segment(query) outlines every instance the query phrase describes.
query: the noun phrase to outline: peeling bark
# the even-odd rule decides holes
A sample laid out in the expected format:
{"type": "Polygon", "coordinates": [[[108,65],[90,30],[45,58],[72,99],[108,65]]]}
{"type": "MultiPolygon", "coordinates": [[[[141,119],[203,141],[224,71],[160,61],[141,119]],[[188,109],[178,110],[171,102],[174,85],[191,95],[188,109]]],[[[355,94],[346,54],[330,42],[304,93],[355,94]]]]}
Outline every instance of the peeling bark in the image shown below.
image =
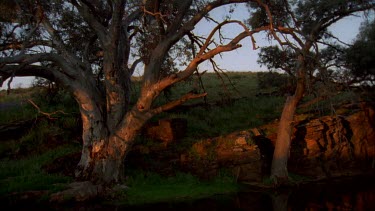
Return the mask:
{"type": "Polygon", "coordinates": [[[104,125],[97,124],[97,122],[91,120],[83,122],[85,128],[89,127],[89,130],[83,130],[84,144],[81,159],[76,172],[76,176],[84,180],[90,180],[95,183],[100,184],[113,184],[121,182],[123,178],[124,168],[124,160],[133,143],[134,140],[140,129],[151,116],[147,113],[143,113],[133,110],[128,113],[124,123],[115,129],[105,128],[104,125]]]}

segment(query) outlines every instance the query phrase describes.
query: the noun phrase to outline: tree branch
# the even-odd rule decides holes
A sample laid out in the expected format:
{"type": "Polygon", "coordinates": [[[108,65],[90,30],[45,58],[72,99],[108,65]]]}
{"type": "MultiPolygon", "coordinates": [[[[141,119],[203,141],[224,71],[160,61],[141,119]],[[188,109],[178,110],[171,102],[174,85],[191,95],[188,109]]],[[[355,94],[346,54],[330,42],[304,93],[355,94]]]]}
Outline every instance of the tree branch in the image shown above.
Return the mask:
{"type": "Polygon", "coordinates": [[[34,64],[34,63],[46,61],[50,61],[55,63],[60,67],[61,67],[64,73],[68,75],[72,78],[76,78],[77,74],[78,74],[75,68],[73,67],[60,56],[56,54],[50,53],[41,53],[37,54],[26,54],[18,55],[11,57],[6,57],[0,58],[0,64],[4,64],[2,65],[7,66],[6,64],[18,64],[22,63],[22,65],[34,64]]]}
{"type": "Polygon", "coordinates": [[[52,120],[53,119],[57,119],[52,117],[52,116],[58,114],[58,113],[63,114],[67,115],[66,114],[63,110],[58,110],[51,113],[44,112],[30,99],[28,99],[28,102],[39,111],[37,112],[43,115],[47,116],[47,118],[52,120]]]}
{"type": "MultiPolygon", "coordinates": [[[[250,34],[250,32],[246,26],[240,21],[236,20],[228,20],[230,21],[225,21],[217,25],[211,32],[207,38],[205,42],[198,53],[197,56],[201,56],[207,48],[211,42],[211,40],[215,33],[223,27],[224,25],[234,23],[238,24],[244,28],[244,30],[250,34]]],[[[254,40],[253,44],[255,42],[254,40]]]]}
{"type": "Polygon", "coordinates": [[[241,47],[242,45],[238,43],[245,38],[261,31],[269,29],[267,25],[266,27],[261,27],[252,31],[246,30],[238,35],[232,39],[232,41],[225,45],[221,45],[201,55],[197,55],[184,70],[175,74],[170,75],[170,76],[165,78],[153,85],[153,89],[158,93],[159,93],[166,88],[178,82],[187,78],[194,73],[199,64],[214,57],[214,56],[223,52],[230,51],[234,50],[241,47]]]}
{"type": "Polygon", "coordinates": [[[168,32],[168,35],[163,42],[165,45],[170,46],[174,44],[175,43],[194,29],[195,25],[205,17],[208,13],[214,9],[228,4],[237,3],[245,3],[250,1],[248,0],[217,0],[207,4],[201,11],[196,14],[188,21],[181,26],[182,22],[182,19],[180,19],[179,22],[176,21],[173,28],[172,26],[168,32]]]}
{"type": "Polygon", "coordinates": [[[192,3],[192,0],[185,0],[184,2],[183,0],[181,4],[180,2],[180,7],[177,9],[179,12],[178,16],[175,19],[170,26],[168,26],[167,30],[167,34],[175,33],[181,25],[183,19],[192,3]]]}
{"type": "Polygon", "coordinates": [[[7,44],[1,44],[0,47],[0,51],[11,50],[21,50],[27,48],[32,48],[38,46],[45,46],[53,48],[52,47],[52,42],[48,40],[37,40],[35,41],[30,41],[26,43],[21,41],[9,43],[7,44]]]}
{"type": "Polygon", "coordinates": [[[157,114],[166,111],[170,110],[178,106],[191,99],[195,99],[204,97],[208,94],[206,93],[196,94],[189,92],[191,93],[188,93],[179,99],[168,103],[164,105],[154,109],[153,108],[150,112],[153,114],[157,114]]]}
{"type": "Polygon", "coordinates": [[[134,72],[136,67],[138,67],[136,66],[144,60],[141,58],[138,59],[136,59],[133,63],[130,68],[130,75],[133,75],[134,72]]]}
{"type": "MultiPolygon", "coordinates": [[[[115,0],[112,6],[112,20],[109,27],[109,34],[106,36],[120,36],[121,32],[120,34],[121,27],[120,27],[122,23],[121,24],[123,13],[124,15],[125,0],[115,0]]],[[[113,38],[116,40],[117,40],[117,38],[113,38]]]]}
{"type": "Polygon", "coordinates": [[[21,77],[31,76],[42,77],[52,81],[55,81],[55,77],[51,70],[53,68],[48,68],[43,66],[35,65],[28,65],[24,66],[21,68],[19,68],[19,65],[7,65],[1,68],[0,69],[0,76],[2,76],[2,81],[1,83],[0,81],[0,86],[1,88],[3,82],[7,79],[13,75],[16,77],[16,76],[21,77]]]}
{"type": "Polygon", "coordinates": [[[102,43],[106,43],[107,41],[107,30],[105,26],[97,20],[95,16],[91,11],[88,5],[81,0],[78,0],[80,3],[80,5],[77,1],[77,0],[71,0],[72,5],[75,6],[84,19],[90,26],[95,31],[102,43]]]}

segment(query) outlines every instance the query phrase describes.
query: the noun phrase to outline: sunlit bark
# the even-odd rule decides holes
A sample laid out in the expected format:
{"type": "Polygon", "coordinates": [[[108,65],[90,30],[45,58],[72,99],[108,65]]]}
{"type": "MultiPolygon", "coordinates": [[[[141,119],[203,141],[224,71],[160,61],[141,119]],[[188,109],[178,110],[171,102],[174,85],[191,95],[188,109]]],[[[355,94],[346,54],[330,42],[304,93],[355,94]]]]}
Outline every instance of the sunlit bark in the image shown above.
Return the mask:
{"type": "MultiPolygon", "coordinates": [[[[306,80],[306,75],[307,69],[305,61],[305,56],[301,54],[298,56],[298,60],[297,85],[296,90],[293,96],[288,96],[284,105],[279,124],[277,134],[277,136],[271,169],[271,177],[276,184],[282,184],[288,181],[288,173],[287,164],[289,156],[290,149],[294,126],[293,122],[296,109],[299,103],[304,96],[306,80]]],[[[309,49],[309,46],[306,47],[309,49]]]]}

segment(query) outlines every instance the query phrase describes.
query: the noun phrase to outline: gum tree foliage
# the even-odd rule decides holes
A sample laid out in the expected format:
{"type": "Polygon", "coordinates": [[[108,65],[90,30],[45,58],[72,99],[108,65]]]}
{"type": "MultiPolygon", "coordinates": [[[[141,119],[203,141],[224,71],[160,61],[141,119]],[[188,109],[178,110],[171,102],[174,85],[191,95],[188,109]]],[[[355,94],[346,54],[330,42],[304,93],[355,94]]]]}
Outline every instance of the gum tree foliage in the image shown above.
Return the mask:
{"type": "Polygon", "coordinates": [[[154,106],[155,99],[166,89],[192,76],[197,70],[198,65],[204,61],[213,61],[214,56],[241,47],[240,41],[262,30],[266,30],[270,27],[262,24],[250,30],[238,20],[227,20],[218,23],[207,37],[197,36],[192,32],[196,24],[205,18],[211,20],[208,13],[216,8],[230,4],[262,1],[236,0],[146,0],[142,1],[130,0],[95,0],[91,1],[81,0],[18,0],[10,4],[1,0],[1,6],[10,12],[1,15],[0,54],[0,68],[1,84],[8,78],[23,76],[37,76],[56,82],[72,93],[79,106],[83,124],[83,140],[82,155],[76,171],[76,176],[80,179],[108,185],[119,183],[123,179],[124,159],[131,147],[138,132],[148,119],[159,113],[173,108],[190,99],[204,97],[206,93],[189,93],[164,105],[154,106]],[[143,75],[141,92],[134,106],[130,104],[131,88],[131,76],[139,63],[143,63],[143,75]],[[216,35],[228,25],[238,24],[244,30],[229,39],[218,39],[216,35]],[[183,68],[177,69],[176,64],[183,64],[183,68]]]}
{"type": "MultiPolygon", "coordinates": [[[[310,51],[306,59],[307,67],[306,71],[307,75],[306,80],[310,89],[313,89],[317,83],[329,84],[348,84],[349,82],[347,67],[345,60],[345,46],[340,45],[333,43],[324,43],[328,45],[318,51],[318,53],[310,51]]],[[[295,89],[297,78],[295,69],[297,56],[293,50],[287,48],[281,49],[277,46],[270,46],[266,47],[261,47],[259,54],[258,63],[266,66],[271,73],[278,72],[285,72],[288,76],[287,78],[281,79],[277,82],[273,82],[269,81],[268,83],[274,83],[285,84],[285,79],[288,79],[289,87],[295,89]]],[[[317,90],[308,90],[314,92],[317,90]]],[[[273,79],[277,81],[277,78],[273,79]]],[[[263,86],[267,86],[267,82],[266,84],[263,86]]]]}
{"type": "Polygon", "coordinates": [[[346,54],[346,60],[349,68],[354,78],[354,82],[359,82],[366,81],[374,84],[375,80],[375,47],[374,49],[375,43],[375,22],[374,20],[370,22],[365,22],[360,29],[360,32],[357,37],[353,45],[348,48],[346,54]]]}
{"type": "Polygon", "coordinates": [[[278,72],[274,71],[269,71],[271,72],[258,72],[257,74],[257,78],[258,88],[261,89],[265,89],[276,88],[281,89],[288,85],[290,80],[289,81],[289,77],[285,74],[282,74],[278,72]]]}
{"type": "Polygon", "coordinates": [[[294,76],[296,80],[296,87],[293,95],[287,97],[281,117],[278,129],[278,135],[274,152],[271,170],[271,177],[276,185],[284,183],[288,181],[288,175],[287,164],[293,128],[293,119],[297,106],[306,92],[307,78],[313,75],[315,68],[320,66],[316,64],[314,57],[320,53],[318,43],[325,43],[328,38],[336,38],[328,31],[328,27],[343,18],[358,12],[374,9],[375,5],[374,1],[344,0],[334,0],[330,1],[320,0],[297,0],[291,1],[283,0],[279,1],[273,0],[263,0],[263,7],[250,4],[250,9],[253,13],[253,17],[248,22],[251,27],[255,28],[266,23],[272,26],[269,32],[269,37],[277,41],[282,50],[275,47],[270,47],[262,51],[260,61],[274,68],[280,68],[289,74],[294,76]],[[274,60],[272,56],[277,57],[274,60]]]}

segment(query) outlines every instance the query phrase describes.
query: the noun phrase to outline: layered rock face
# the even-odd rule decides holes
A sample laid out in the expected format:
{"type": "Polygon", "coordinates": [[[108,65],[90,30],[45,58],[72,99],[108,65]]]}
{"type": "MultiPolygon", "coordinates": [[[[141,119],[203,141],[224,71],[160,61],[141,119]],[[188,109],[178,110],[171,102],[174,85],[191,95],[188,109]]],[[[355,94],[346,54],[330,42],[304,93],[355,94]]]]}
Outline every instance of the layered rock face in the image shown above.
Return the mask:
{"type": "MultiPolygon", "coordinates": [[[[163,134],[179,134],[173,128],[173,121],[163,121],[157,126],[153,126],[147,131],[158,131],[152,134],[151,138],[164,141],[163,147],[146,147],[135,148],[134,162],[142,165],[149,169],[171,174],[176,170],[188,171],[203,178],[209,178],[216,175],[223,169],[232,172],[239,181],[258,182],[269,175],[272,157],[278,122],[274,122],[256,129],[236,132],[228,135],[199,141],[191,145],[189,149],[182,152],[174,150],[167,146],[182,144],[175,137],[182,138],[178,135],[170,135],[166,139],[163,134]],[[149,155],[150,161],[145,160],[145,154],[149,155]],[[162,134],[159,138],[154,134],[162,134]],[[163,133],[165,126],[167,132],[163,133]],[[139,153],[144,155],[139,157],[139,153]]],[[[364,106],[359,111],[347,116],[325,116],[315,119],[308,119],[294,122],[295,128],[288,166],[289,172],[315,179],[356,174],[374,171],[375,159],[375,113],[372,107],[364,106]]]]}
{"type": "Polygon", "coordinates": [[[178,140],[183,137],[185,136],[186,132],[187,125],[187,121],[186,119],[178,118],[173,118],[171,119],[162,119],[160,120],[156,123],[150,123],[145,126],[142,132],[146,137],[154,140],[163,142],[166,146],[170,142],[178,140]]]}
{"type": "Polygon", "coordinates": [[[375,133],[374,128],[375,118],[374,110],[370,108],[366,108],[347,117],[339,116],[327,116],[298,124],[295,130],[295,135],[291,149],[289,165],[289,171],[302,175],[318,178],[336,176],[349,175],[374,170],[375,154],[375,133]]]}

